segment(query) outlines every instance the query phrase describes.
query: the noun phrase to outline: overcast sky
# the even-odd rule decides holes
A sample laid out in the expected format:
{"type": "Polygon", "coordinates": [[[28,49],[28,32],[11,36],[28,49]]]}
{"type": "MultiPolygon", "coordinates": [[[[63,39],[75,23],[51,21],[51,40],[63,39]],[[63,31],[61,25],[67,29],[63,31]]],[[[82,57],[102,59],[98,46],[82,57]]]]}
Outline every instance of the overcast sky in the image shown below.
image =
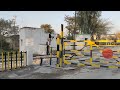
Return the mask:
{"type": "MultiPolygon", "coordinates": [[[[35,27],[39,28],[41,24],[51,24],[53,28],[56,32],[59,32],[60,30],[60,24],[64,24],[65,27],[66,23],[64,21],[64,16],[66,15],[70,15],[72,16],[74,12],[75,11],[0,11],[0,18],[8,19],[12,19],[14,17],[12,16],[17,16],[16,21],[19,26],[20,24],[20,27],[28,26],[29,27],[35,27]]],[[[120,31],[120,11],[103,11],[102,14],[102,18],[108,19],[109,17],[109,20],[112,22],[113,26],[113,30],[112,28],[111,33],[113,33],[117,31],[120,31]]]]}

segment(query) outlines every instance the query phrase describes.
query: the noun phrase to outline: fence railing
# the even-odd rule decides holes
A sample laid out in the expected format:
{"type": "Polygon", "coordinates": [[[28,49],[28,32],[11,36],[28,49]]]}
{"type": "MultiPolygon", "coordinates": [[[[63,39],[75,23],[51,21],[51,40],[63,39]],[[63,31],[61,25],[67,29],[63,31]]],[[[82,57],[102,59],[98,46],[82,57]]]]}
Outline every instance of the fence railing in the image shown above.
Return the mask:
{"type": "Polygon", "coordinates": [[[11,52],[1,52],[0,55],[0,71],[3,71],[16,69],[21,68],[27,65],[27,52],[21,52],[23,51],[19,52],[17,51],[13,51],[11,52]]]}

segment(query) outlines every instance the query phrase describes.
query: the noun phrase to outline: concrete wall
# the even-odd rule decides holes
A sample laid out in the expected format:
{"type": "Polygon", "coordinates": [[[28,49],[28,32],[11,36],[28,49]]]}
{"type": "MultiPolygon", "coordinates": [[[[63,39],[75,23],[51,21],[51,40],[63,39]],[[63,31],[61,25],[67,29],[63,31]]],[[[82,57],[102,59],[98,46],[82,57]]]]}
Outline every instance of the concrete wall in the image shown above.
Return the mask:
{"type": "MultiPolygon", "coordinates": [[[[25,27],[23,28],[21,28],[19,34],[20,34],[20,51],[25,51],[30,50],[34,52],[32,53],[39,54],[46,54],[46,45],[45,45],[49,36],[49,34],[44,32],[44,30],[39,28],[25,27]],[[21,42],[22,39],[24,41],[21,42]]],[[[56,47],[56,36],[52,41],[51,45],[52,47],[56,47]]]]}

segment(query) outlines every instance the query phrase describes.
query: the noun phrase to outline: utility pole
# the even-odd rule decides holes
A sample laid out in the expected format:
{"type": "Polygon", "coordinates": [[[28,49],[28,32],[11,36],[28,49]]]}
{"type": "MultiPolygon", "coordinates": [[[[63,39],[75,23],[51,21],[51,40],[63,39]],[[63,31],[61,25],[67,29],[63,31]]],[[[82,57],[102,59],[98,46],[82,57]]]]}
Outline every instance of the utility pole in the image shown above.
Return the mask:
{"type": "MultiPolygon", "coordinates": [[[[13,20],[12,18],[13,22],[13,32],[15,36],[15,28],[16,20],[16,16],[13,16],[13,20]]],[[[13,36],[12,48],[13,51],[13,46],[14,38],[13,36]]]]}
{"type": "MultiPolygon", "coordinates": [[[[75,40],[76,28],[76,14],[77,14],[75,10],[75,23],[74,34],[74,40],[75,40]]],[[[75,49],[75,41],[74,43],[74,51],[75,49]]]]}
{"type": "Polygon", "coordinates": [[[2,33],[1,35],[1,52],[2,50],[2,39],[3,41],[2,33]]]}
{"type": "MultiPolygon", "coordinates": [[[[16,16],[13,16],[13,25],[14,29],[13,27],[14,30],[15,31],[15,27],[16,21],[16,16]]],[[[14,31],[14,34],[16,33],[14,31]]]]}

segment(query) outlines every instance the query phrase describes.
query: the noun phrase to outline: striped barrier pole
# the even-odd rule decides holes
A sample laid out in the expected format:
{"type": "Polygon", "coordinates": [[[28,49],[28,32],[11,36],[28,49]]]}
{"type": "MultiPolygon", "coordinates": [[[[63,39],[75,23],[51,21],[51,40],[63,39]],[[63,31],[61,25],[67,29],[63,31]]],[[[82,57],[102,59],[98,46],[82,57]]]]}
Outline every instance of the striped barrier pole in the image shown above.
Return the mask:
{"type": "Polygon", "coordinates": [[[62,67],[63,61],[63,43],[64,45],[63,40],[63,24],[61,24],[61,37],[60,50],[60,67],[62,67]]]}
{"type": "Polygon", "coordinates": [[[80,41],[74,40],[64,40],[64,42],[84,42],[84,40],[78,40],[80,41]]]}
{"type": "Polygon", "coordinates": [[[65,44],[63,40],[63,60],[65,63],[65,44]]]}
{"type": "Polygon", "coordinates": [[[57,37],[57,67],[59,67],[59,63],[60,51],[59,52],[60,44],[60,37],[57,37]]]}

